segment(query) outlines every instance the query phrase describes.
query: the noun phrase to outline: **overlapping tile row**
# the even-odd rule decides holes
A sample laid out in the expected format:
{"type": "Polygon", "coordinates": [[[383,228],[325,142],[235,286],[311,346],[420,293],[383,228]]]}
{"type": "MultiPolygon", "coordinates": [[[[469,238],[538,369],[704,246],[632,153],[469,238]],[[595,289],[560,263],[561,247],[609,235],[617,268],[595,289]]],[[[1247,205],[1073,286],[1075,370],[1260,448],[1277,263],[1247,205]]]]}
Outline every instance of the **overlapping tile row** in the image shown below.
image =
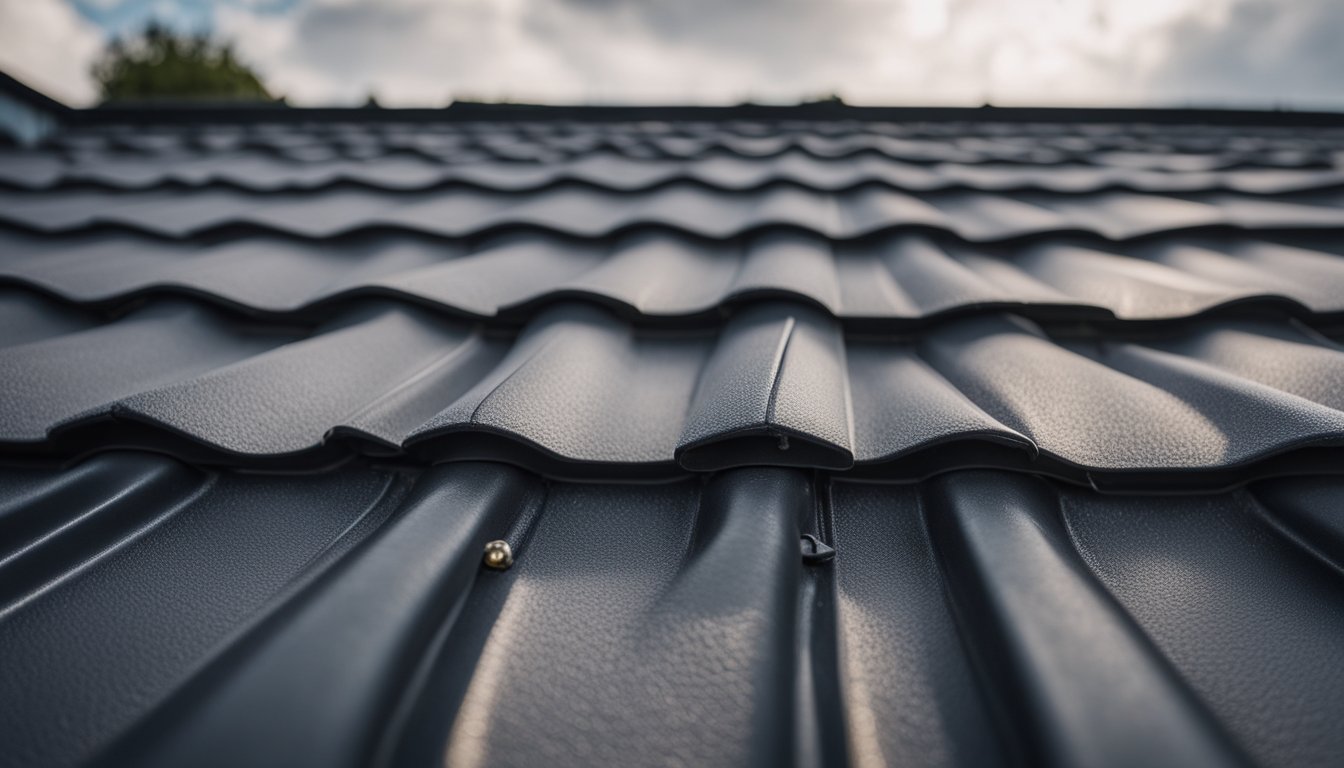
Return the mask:
{"type": "Polygon", "coordinates": [[[1338,168],[1344,135],[1338,127],[1042,123],[994,124],[990,122],[887,123],[875,120],[772,121],[762,122],[706,121],[587,122],[518,120],[470,121],[444,124],[310,123],[193,126],[188,130],[140,125],[77,130],[56,136],[49,144],[55,150],[74,153],[129,152],[145,153],[265,151],[284,158],[308,162],[378,158],[394,154],[456,164],[494,160],[510,162],[555,162],[595,153],[611,153],[636,159],[694,159],[722,153],[744,158],[772,158],[796,152],[829,160],[869,155],[916,164],[958,163],[962,164],[1005,163],[1054,166],[1075,163],[1112,167],[1194,172],[1236,168],[1338,168]]]}
{"type": "Polygon", "coordinates": [[[0,731],[5,734],[0,766],[71,766],[85,764],[116,735],[147,714],[165,695],[193,675],[307,579],[317,577],[378,528],[396,510],[408,483],[394,474],[349,468],[319,476],[267,477],[209,473],[158,455],[109,453],[62,471],[0,469],[0,580],[0,731]]]}
{"type": "Polygon", "coordinates": [[[951,322],[908,337],[848,336],[832,316],[801,303],[757,303],[733,314],[712,331],[642,329],[587,304],[560,305],[542,312],[516,334],[456,321],[400,303],[368,303],[313,328],[254,325],[193,303],[153,302],[114,321],[74,330],[22,328],[23,342],[0,347],[0,452],[28,456],[69,456],[111,445],[143,445],[213,462],[299,466],[321,464],[351,454],[402,455],[421,460],[499,459],[560,475],[662,475],[751,464],[856,469],[896,478],[920,477],[949,466],[986,465],[1028,468],[1096,482],[1226,484],[1251,471],[1301,464],[1344,437],[1344,354],[1334,342],[1292,321],[1212,321],[1146,340],[1052,338],[1021,317],[987,316],[951,322]]]}
{"type": "Polygon", "coordinates": [[[108,226],[177,240],[250,228],[299,238],[328,239],[359,232],[393,231],[447,238],[473,237],[518,231],[540,231],[575,237],[604,237],[644,227],[660,227],[705,238],[729,238],[781,226],[836,240],[849,240],[887,232],[928,231],[950,234],[970,242],[998,242],[1065,233],[1088,235],[1119,241],[1179,231],[1340,230],[1344,191],[1298,193],[1265,198],[1210,191],[1179,196],[1112,191],[1087,195],[1041,192],[1008,194],[977,191],[951,191],[911,194],[875,184],[830,194],[779,182],[748,193],[717,190],[683,180],[634,195],[573,183],[557,184],[533,193],[492,192],[470,187],[399,193],[358,188],[264,194],[209,188],[186,194],[169,189],[127,192],[110,190],[0,191],[0,221],[29,231],[60,234],[108,226]]]}
{"type": "Polygon", "coordinates": [[[461,463],[408,474],[357,466],[306,477],[204,472],[160,456],[113,452],[64,470],[0,469],[3,592],[0,596],[0,727],[7,735],[3,766],[158,765],[355,766],[389,764],[511,765],[515,764],[878,765],[1329,765],[1344,750],[1338,657],[1344,632],[1338,510],[1344,479],[1326,476],[1283,479],[1217,495],[1114,496],[1018,474],[968,470],[907,486],[818,480],[794,469],[745,469],[663,484],[551,484],[505,464],[461,463]],[[509,541],[516,562],[504,573],[481,568],[482,546],[491,538],[509,541]],[[830,561],[805,560],[808,533],[837,552],[830,561]]]}
{"type": "Polygon", "coordinates": [[[882,185],[909,192],[960,190],[1092,193],[1116,189],[1148,193],[1234,192],[1255,195],[1271,195],[1344,186],[1344,168],[1239,167],[1228,169],[1171,170],[1078,162],[1043,166],[955,162],[919,164],[870,153],[829,159],[796,149],[771,157],[744,156],[725,151],[684,158],[638,158],[605,149],[545,163],[493,160],[447,162],[417,154],[380,155],[372,158],[279,156],[266,151],[64,152],[46,150],[0,153],[0,186],[38,191],[86,184],[117,190],[149,190],[159,187],[225,186],[258,193],[317,189],[346,185],[393,191],[419,191],[459,184],[493,191],[526,192],[564,183],[581,183],[609,191],[639,192],[686,180],[721,191],[750,191],[783,181],[818,191],[838,192],[868,185],[882,185]]]}
{"type": "Polygon", "coordinates": [[[1337,237],[1344,222],[1338,153],[1344,131],[1327,128],[945,124],[858,122],[518,123],[419,125],[343,124],[102,128],[59,133],[46,147],[6,153],[0,176],[0,276],[106,312],[156,293],[191,295],[259,315],[310,323],[335,316],[332,305],[367,296],[390,296],[469,316],[522,324],[542,306],[577,297],[602,303],[637,321],[710,321],[731,305],[781,296],[812,301],[851,323],[894,332],[949,314],[1008,309],[1039,320],[1171,320],[1226,307],[1309,316],[1339,312],[1337,237]],[[476,156],[435,156],[432,147],[476,156]]]}
{"type": "Polygon", "coordinates": [[[812,302],[851,325],[894,331],[923,326],[945,317],[1003,311],[1043,320],[1116,321],[1176,320],[1217,310],[1229,315],[1274,311],[1318,320],[1344,313],[1344,242],[1333,236],[1175,236],[1119,245],[1088,238],[1052,238],[1029,244],[977,245],[919,234],[889,235],[843,244],[793,230],[775,230],[728,240],[697,239],[665,230],[647,229],[608,239],[587,240],[532,233],[502,235],[475,242],[373,234],[324,243],[267,235],[240,236],[216,242],[175,242],[122,231],[53,237],[0,229],[0,280],[20,284],[99,311],[127,306],[147,296],[190,296],[262,317],[328,318],[356,299],[384,296],[426,305],[449,314],[521,324],[546,305],[578,299],[603,304],[622,316],[643,323],[716,324],[722,310],[763,299],[784,297],[812,302]]]}

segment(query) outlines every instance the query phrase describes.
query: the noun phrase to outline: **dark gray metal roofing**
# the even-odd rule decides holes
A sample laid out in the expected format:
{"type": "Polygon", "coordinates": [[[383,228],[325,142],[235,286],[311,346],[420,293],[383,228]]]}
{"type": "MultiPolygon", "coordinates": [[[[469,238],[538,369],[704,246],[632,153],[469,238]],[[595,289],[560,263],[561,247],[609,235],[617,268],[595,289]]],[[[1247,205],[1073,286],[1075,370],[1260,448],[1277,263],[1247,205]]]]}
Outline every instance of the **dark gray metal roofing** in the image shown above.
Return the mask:
{"type": "Polygon", "coordinates": [[[507,233],[473,242],[436,241],[416,236],[374,232],[330,242],[259,234],[183,243],[124,232],[99,232],[54,236],[0,230],[0,279],[81,304],[114,309],[147,294],[187,295],[252,314],[315,318],[331,312],[328,305],[348,299],[388,296],[432,307],[446,314],[523,323],[545,305],[577,298],[605,305],[629,319],[643,322],[712,323],[721,310],[764,298],[789,298],[816,304],[852,325],[894,331],[919,327],[941,318],[1004,309],[1035,319],[1169,320],[1248,303],[1303,316],[1344,314],[1344,249],[1335,235],[1166,235],[1131,244],[1110,243],[1093,237],[1057,237],[1040,242],[987,246],[922,234],[895,234],[842,244],[799,231],[775,230],[721,241],[656,229],[596,240],[535,233],[507,233]]]}
{"type": "Polygon", "coordinates": [[[705,238],[732,238],[782,226],[838,241],[894,232],[925,231],[948,233],[971,242],[995,243],[1034,236],[1080,234],[1121,241],[1181,230],[1312,231],[1337,229],[1344,192],[1285,193],[1270,200],[1221,192],[1188,193],[1180,197],[1118,191],[1098,192],[1083,205],[1073,193],[1039,192],[1010,195],[972,191],[932,192],[916,195],[873,185],[836,193],[818,192],[784,183],[771,184],[750,195],[678,181],[637,196],[573,183],[551,186],[527,195],[457,187],[429,192],[397,193],[338,187],[316,195],[304,192],[277,192],[263,196],[237,190],[206,188],[187,195],[175,190],[121,192],[102,190],[0,192],[0,220],[30,231],[61,234],[103,225],[178,240],[244,228],[318,240],[370,230],[387,230],[449,238],[472,238],[522,229],[568,236],[602,238],[645,228],[663,228],[705,238]]]}
{"type": "Polygon", "coordinates": [[[1332,765],[1340,763],[1344,467],[1344,129],[1328,119],[1154,113],[1151,122],[1098,124],[1035,111],[998,122],[854,112],[821,107],[784,111],[628,113],[470,109],[432,113],[167,110],[63,112],[68,128],[33,149],[0,149],[0,717],[0,765],[882,765],[1332,765]],[[518,563],[505,574],[479,569],[485,541],[511,541],[518,563]],[[805,533],[838,551],[828,564],[804,564],[805,533]]]}
{"type": "Polygon", "coordinates": [[[1293,320],[1206,319],[1158,336],[1130,340],[1053,337],[1028,321],[1001,314],[948,322],[906,338],[849,337],[826,312],[799,304],[757,303],[736,312],[715,331],[642,330],[595,307],[569,304],[541,312],[518,333],[494,333],[408,306],[368,304],[308,330],[258,327],[197,305],[159,300],[108,323],[0,348],[4,420],[0,446],[17,455],[61,455],[110,444],[186,450],[213,463],[312,466],[354,453],[507,460],[564,475],[668,474],[760,463],[845,470],[855,466],[896,478],[917,478],[936,468],[979,465],[988,460],[1102,482],[1122,482],[1128,473],[1183,471],[1191,484],[1226,485],[1228,469],[1305,447],[1338,444],[1344,436],[1344,356],[1336,343],[1293,320]]]}
{"type": "Polygon", "coordinates": [[[1118,497],[1009,472],[961,471],[915,486],[815,480],[800,470],[752,468],[661,484],[552,484],[501,464],[453,463],[417,475],[351,467],[304,478],[199,471],[164,457],[109,452],[66,471],[12,470],[4,476],[1,721],[7,765],[66,765],[91,757],[115,741],[105,765],[365,765],[380,748],[398,764],[614,764],[779,765],[818,751],[829,763],[943,765],[1032,764],[1329,765],[1342,750],[1340,563],[1339,477],[1278,480],[1218,495],[1118,497]],[[506,573],[479,570],[481,545],[494,537],[512,541],[518,564],[506,573]],[[799,532],[820,534],[840,552],[830,566],[799,565],[799,532]]]}

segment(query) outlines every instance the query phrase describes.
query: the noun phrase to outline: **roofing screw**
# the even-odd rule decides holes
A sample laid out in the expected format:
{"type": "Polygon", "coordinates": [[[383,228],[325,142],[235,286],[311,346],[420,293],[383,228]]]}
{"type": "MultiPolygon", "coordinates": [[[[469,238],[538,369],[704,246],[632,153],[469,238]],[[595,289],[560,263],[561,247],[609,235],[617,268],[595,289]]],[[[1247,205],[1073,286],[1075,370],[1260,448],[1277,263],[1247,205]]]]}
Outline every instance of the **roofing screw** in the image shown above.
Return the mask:
{"type": "Polygon", "coordinates": [[[513,563],[513,557],[510,546],[506,541],[500,540],[489,541],[485,546],[484,557],[484,565],[489,568],[497,570],[508,570],[513,563]]]}

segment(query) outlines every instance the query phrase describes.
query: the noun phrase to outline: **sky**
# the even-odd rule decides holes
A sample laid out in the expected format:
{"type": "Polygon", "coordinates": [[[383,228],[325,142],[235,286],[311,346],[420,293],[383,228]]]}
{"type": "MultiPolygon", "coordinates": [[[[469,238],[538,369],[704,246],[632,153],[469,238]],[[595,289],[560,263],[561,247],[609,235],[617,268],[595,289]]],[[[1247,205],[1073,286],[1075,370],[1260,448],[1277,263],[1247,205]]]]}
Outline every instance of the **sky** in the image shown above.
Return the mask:
{"type": "Polygon", "coordinates": [[[650,104],[794,103],[836,95],[854,104],[945,105],[1213,106],[1344,110],[1344,0],[0,0],[0,69],[68,103],[85,106],[98,98],[88,70],[109,37],[133,33],[151,20],[233,41],[239,56],[257,70],[271,90],[300,105],[361,104],[371,96],[388,106],[441,106],[455,99],[565,103],[650,104]]]}

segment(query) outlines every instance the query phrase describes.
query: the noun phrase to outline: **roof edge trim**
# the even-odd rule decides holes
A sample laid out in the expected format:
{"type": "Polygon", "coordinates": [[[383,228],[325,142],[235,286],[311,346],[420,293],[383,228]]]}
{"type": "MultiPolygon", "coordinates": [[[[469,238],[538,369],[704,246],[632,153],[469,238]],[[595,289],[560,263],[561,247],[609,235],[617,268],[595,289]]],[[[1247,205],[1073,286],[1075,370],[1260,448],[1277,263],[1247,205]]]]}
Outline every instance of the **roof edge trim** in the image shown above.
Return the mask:
{"type": "Polygon", "coordinates": [[[0,70],[0,141],[7,137],[21,145],[33,145],[61,128],[74,115],[74,110],[0,70]]]}
{"type": "Polygon", "coordinates": [[[720,106],[666,105],[551,105],[512,103],[454,102],[443,108],[386,108],[373,103],[349,107],[295,107],[282,102],[170,102],[114,103],[74,109],[0,70],[0,93],[52,118],[84,125],[118,125],[339,121],[382,122],[535,121],[578,120],[600,122],[693,120],[700,121],[767,120],[937,122],[1070,123],[1129,123],[1294,126],[1344,126],[1344,111],[1306,111],[1208,107],[1139,107],[977,106],[855,106],[835,100],[786,105],[743,104],[720,106]]]}
{"type": "Polygon", "coordinates": [[[822,102],[795,105],[677,106],[599,106],[508,104],[457,102],[442,108],[326,107],[295,107],[280,103],[173,103],[111,104],[69,111],[77,123],[87,125],[206,124],[210,123],[323,122],[431,123],[477,121],[584,121],[593,122],[786,120],[825,121],[1054,123],[1125,123],[1266,126],[1344,126],[1344,112],[1325,112],[1200,108],[965,107],[922,107],[916,106],[864,107],[822,102]]]}

